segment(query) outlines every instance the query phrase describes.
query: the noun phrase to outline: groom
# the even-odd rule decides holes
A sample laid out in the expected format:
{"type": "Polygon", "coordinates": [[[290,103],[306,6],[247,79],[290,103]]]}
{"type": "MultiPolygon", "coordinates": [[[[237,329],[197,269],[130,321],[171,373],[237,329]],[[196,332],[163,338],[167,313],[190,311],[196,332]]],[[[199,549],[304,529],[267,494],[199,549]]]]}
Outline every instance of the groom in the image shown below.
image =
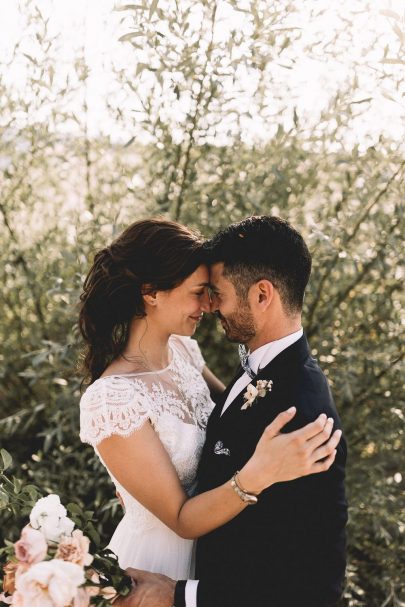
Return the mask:
{"type": "MultiPolygon", "coordinates": [[[[286,222],[276,217],[261,216],[248,218],[221,231],[209,244],[209,261],[211,269],[212,309],[220,319],[228,339],[246,345],[248,352],[241,350],[241,368],[214,409],[208,424],[206,440],[198,473],[198,492],[207,491],[227,481],[251,456],[263,431],[280,412],[293,405],[298,411],[285,430],[292,431],[312,421],[322,412],[334,419],[336,429],[340,423],[326,379],[310,352],[301,324],[301,309],[311,267],[311,255],[301,235],[286,222]],[[273,381],[260,395],[250,388],[252,398],[245,397],[249,383],[255,388],[260,380],[273,381]]],[[[192,607],[333,607],[340,597],[345,569],[345,531],[347,508],[344,489],[345,441],[341,438],[334,463],[328,471],[273,485],[258,496],[258,500],[230,522],[197,540],[196,581],[179,581],[176,585],[167,577],[136,571],[137,589],[129,605],[147,607],[161,606],[192,607]]]]}

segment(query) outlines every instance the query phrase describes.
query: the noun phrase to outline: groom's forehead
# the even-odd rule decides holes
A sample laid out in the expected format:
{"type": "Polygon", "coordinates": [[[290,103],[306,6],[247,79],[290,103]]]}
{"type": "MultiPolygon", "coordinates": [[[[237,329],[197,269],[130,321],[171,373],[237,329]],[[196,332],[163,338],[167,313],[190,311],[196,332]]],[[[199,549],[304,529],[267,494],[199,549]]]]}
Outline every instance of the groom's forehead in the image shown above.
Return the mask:
{"type": "Polygon", "coordinates": [[[209,282],[212,287],[226,287],[229,280],[224,276],[223,272],[224,268],[224,264],[222,262],[218,262],[213,264],[209,268],[209,282]]]}
{"type": "Polygon", "coordinates": [[[210,282],[216,281],[220,280],[223,276],[223,265],[225,265],[221,262],[217,262],[209,266],[209,272],[210,282]]]}

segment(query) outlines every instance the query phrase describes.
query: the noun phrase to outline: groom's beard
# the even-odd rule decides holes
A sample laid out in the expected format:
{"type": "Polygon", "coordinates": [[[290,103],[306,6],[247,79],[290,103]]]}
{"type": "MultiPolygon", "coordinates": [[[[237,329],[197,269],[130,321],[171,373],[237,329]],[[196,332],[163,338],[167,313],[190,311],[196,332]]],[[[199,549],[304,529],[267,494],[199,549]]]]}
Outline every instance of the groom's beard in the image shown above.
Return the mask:
{"type": "Polygon", "coordinates": [[[218,311],[214,314],[221,320],[226,336],[229,341],[245,344],[249,342],[256,334],[253,316],[249,307],[245,302],[239,301],[239,306],[236,312],[225,317],[218,311]]]}

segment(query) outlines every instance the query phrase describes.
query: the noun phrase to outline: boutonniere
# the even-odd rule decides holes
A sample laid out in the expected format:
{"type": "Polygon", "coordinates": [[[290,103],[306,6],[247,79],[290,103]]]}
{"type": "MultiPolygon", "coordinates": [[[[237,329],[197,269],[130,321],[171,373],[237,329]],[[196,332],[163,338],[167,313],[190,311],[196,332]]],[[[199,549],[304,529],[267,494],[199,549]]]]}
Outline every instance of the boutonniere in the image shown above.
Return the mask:
{"type": "Polygon", "coordinates": [[[256,402],[257,398],[262,398],[266,396],[266,394],[272,390],[273,380],[258,380],[255,387],[251,382],[247,387],[247,390],[244,394],[244,402],[240,410],[245,410],[252,406],[256,402]]]}

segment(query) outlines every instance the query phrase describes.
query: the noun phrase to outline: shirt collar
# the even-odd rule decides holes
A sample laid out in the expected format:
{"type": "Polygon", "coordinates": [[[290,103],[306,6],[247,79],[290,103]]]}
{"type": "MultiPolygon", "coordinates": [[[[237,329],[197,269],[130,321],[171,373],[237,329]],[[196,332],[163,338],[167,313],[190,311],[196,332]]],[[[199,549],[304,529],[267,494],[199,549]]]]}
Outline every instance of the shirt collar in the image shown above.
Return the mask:
{"type": "Polygon", "coordinates": [[[248,363],[253,372],[257,374],[259,369],[261,369],[268,365],[273,359],[285,349],[300,339],[303,334],[303,329],[302,327],[298,330],[282,338],[263,345],[252,352],[249,356],[248,363]]]}

